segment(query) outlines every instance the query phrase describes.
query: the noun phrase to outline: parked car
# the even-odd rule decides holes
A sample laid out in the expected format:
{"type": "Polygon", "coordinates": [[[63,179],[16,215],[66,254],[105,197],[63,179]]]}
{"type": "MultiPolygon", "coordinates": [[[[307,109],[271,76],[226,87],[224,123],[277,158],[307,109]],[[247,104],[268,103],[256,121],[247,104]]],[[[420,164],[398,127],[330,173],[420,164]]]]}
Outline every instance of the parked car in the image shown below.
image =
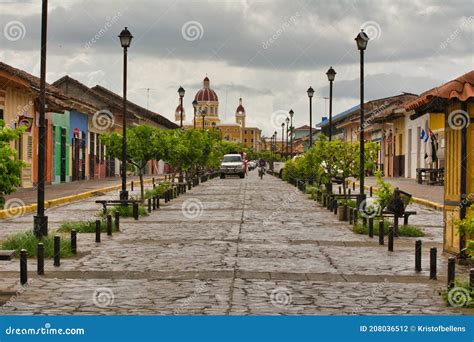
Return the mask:
{"type": "Polygon", "coordinates": [[[243,160],[241,154],[227,154],[226,156],[225,154],[221,163],[220,172],[220,178],[222,179],[229,175],[237,175],[241,178],[245,178],[245,168],[243,160]]]}

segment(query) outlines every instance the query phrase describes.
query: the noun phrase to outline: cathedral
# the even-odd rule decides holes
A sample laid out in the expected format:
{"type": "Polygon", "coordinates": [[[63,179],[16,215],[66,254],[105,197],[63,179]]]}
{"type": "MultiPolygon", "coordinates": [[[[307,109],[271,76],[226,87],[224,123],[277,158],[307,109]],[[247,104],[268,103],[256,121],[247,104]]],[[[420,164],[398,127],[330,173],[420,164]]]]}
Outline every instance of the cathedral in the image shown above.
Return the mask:
{"type": "MultiPolygon", "coordinates": [[[[203,81],[203,87],[196,94],[194,100],[196,114],[193,113],[192,124],[185,125],[186,128],[190,128],[203,129],[201,128],[219,130],[223,140],[232,141],[244,144],[244,145],[257,151],[261,151],[261,130],[256,127],[248,127],[246,124],[246,111],[242,103],[241,97],[235,112],[235,123],[222,123],[219,117],[219,102],[217,94],[210,86],[210,79],[206,76],[203,81]]],[[[185,120],[185,113],[179,104],[175,112],[175,120],[180,122],[181,116],[183,112],[183,120],[185,120]]]]}

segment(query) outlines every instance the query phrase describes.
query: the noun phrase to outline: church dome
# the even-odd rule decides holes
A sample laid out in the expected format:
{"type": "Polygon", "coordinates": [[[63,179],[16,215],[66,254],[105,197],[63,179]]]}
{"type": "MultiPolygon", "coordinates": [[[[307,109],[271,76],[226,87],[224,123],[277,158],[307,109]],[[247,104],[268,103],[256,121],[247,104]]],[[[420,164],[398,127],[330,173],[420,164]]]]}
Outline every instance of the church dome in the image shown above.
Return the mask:
{"type": "Polygon", "coordinates": [[[216,102],[218,101],[218,97],[214,90],[211,89],[209,85],[210,84],[209,77],[208,79],[207,75],[203,81],[203,88],[196,93],[195,100],[199,102],[216,102]]]}

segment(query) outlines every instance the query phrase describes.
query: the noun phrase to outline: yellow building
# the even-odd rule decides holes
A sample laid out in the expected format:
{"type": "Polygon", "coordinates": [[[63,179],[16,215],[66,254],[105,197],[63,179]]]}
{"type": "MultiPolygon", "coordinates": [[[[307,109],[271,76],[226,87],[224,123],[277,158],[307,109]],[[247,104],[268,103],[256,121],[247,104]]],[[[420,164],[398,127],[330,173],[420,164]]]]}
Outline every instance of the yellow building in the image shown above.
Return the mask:
{"type": "MultiPolygon", "coordinates": [[[[219,102],[217,94],[210,86],[210,79],[206,76],[203,81],[203,88],[198,91],[195,96],[195,101],[197,102],[196,111],[196,115],[193,119],[193,126],[189,125],[185,127],[195,127],[199,129],[203,127],[206,129],[215,129],[221,132],[222,139],[239,143],[241,143],[247,147],[252,148],[256,151],[261,151],[261,130],[257,127],[248,127],[246,124],[246,111],[242,103],[242,98],[239,99],[239,103],[235,112],[235,123],[222,123],[219,116],[219,102]]],[[[180,115],[181,108],[179,105],[175,112],[175,117],[178,122],[180,115]]]]}

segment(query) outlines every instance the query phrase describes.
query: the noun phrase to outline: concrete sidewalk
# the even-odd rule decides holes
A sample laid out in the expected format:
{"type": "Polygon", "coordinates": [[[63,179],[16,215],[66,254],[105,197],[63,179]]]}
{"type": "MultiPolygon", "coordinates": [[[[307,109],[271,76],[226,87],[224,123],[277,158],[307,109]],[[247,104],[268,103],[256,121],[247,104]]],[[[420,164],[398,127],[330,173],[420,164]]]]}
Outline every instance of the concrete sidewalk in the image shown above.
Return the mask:
{"type": "MultiPolygon", "coordinates": [[[[45,186],[45,200],[48,201],[90,191],[98,190],[109,187],[121,184],[121,177],[111,177],[106,179],[77,181],[52,185],[50,184],[45,186]]],[[[6,200],[15,199],[23,202],[25,205],[36,204],[37,200],[37,187],[31,188],[20,188],[15,192],[7,196],[6,195],[6,200]]],[[[139,177],[135,176],[127,177],[127,182],[134,181],[134,186],[139,188],[139,177]]],[[[156,180],[161,179],[165,176],[163,175],[157,175],[159,176],[154,176],[156,180]]],[[[145,179],[151,178],[153,176],[145,176],[145,179]]]]}
{"type": "MultiPolygon", "coordinates": [[[[400,178],[384,177],[384,181],[388,182],[395,187],[397,187],[401,190],[411,194],[414,199],[420,199],[423,201],[417,201],[418,203],[434,207],[439,210],[441,210],[444,202],[444,186],[434,185],[418,184],[415,179],[404,178],[400,178]]],[[[365,186],[372,186],[376,187],[376,181],[375,177],[365,177],[365,186]]]]}

